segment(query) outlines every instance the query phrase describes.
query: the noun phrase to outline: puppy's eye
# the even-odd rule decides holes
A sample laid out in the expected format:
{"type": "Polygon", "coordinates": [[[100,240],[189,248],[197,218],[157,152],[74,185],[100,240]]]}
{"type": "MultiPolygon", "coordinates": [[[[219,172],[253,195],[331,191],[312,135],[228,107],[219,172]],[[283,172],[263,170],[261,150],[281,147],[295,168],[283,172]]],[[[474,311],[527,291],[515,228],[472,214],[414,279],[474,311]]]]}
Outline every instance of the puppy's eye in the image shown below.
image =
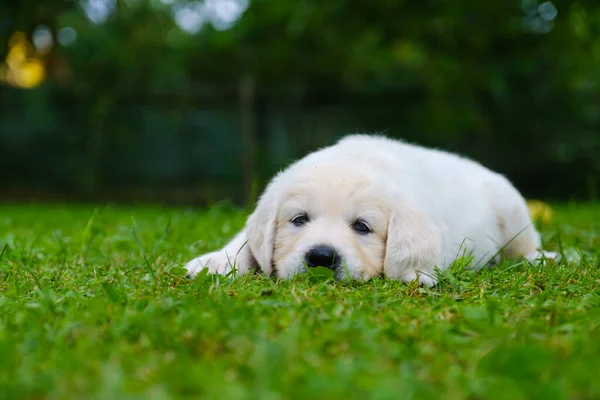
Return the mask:
{"type": "Polygon", "coordinates": [[[305,214],[300,214],[296,216],[291,220],[291,223],[299,227],[304,225],[309,222],[309,219],[307,215],[305,214]]]}
{"type": "Polygon", "coordinates": [[[356,220],[351,226],[356,232],[360,234],[365,235],[372,232],[371,228],[363,221],[361,220],[356,220]]]}

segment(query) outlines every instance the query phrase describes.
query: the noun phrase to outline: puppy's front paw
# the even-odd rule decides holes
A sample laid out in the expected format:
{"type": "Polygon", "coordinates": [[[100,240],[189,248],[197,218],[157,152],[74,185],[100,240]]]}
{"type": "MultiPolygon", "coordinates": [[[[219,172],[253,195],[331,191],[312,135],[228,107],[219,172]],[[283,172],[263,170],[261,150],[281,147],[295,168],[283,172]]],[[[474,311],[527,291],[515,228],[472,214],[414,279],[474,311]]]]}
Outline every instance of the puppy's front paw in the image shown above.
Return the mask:
{"type": "Polygon", "coordinates": [[[432,287],[437,284],[437,280],[433,272],[423,272],[414,270],[405,271],[400,277],[400,280],[404,281],[408,283],[418,279],[419,284],[426,287],[432,287]]]}
{"type": "Polygon", "coordinates": [[[209,273],[214,274],[227,275],[232,269],[228,255],[223,251],[216,251],[218,252],[209,253],[194,259],[186,264],[184,267],[188,272],[186,275],[187,278],[193,278],[200,272],[207,268],[209,273]]]}
{"type": "Polygon", "coordinates": [[[546,251],[542,251],[538,250],[526,255],[526,259],[533,262],[543,262],[549,260],[560,261],[561,259],[561,254],[556,252],[546,251]]]}

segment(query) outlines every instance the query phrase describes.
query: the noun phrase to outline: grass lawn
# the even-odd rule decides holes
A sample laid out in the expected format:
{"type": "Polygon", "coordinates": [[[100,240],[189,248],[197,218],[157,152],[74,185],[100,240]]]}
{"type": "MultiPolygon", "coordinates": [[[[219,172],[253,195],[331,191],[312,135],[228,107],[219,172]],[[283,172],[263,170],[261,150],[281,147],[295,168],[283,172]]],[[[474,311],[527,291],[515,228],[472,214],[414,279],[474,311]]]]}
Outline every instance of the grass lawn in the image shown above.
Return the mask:
{"type": "Polygon", "coordinates": [[[457,267],[441,276],[440,285],[432,290],[379,278],[365,283],[335,282],[325,278],[303,276],[285,283],[254,275],[235,280],[206,276],[186,281],[181,264],[192,257],[223,244],[244,223],[244,213],[223,207],[203,210],[138,207],[32,206],[0,205],[0,399],[126,399],[213,398],[234,399],[325,398],[538,399],[600,399],[600,205],[556,206],[556,222],[542,231],[549,249],[561,248],[568,261],[542,268],[512,261],[476,274],[457,267]]]}

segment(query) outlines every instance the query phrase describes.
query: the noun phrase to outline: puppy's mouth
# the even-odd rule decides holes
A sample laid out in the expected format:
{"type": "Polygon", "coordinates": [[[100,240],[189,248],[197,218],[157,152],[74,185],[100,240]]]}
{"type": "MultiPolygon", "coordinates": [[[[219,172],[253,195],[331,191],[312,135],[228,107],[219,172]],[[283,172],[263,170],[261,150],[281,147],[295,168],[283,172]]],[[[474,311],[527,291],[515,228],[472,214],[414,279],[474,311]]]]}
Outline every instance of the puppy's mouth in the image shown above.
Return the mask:
{"type": "Polygon", "coordinates": [[[298,269],[297,274],[308,274],[316,276],[322,278],[333,277],[337,281],[342,281],[347,279],[358,280],[363,276],[359,273],[354,273],[345,265],[338,265],[326,267],[320,266],[308,266],[303,262],[298,269]]]}
{"type": "Polygon", "coordinates": [[[285,279],[289,279],[296,275],[310,275],[320,279],[333,279],[340,281],[350,279],[362,279],[362,274],[359,269],[348,264],[347,259],[342,252],[334,246],[323,243],[319,243],[302,250],[299,258],[284,260],[279,260],[279,265],[274,269],[276,276],[285,279]]]}

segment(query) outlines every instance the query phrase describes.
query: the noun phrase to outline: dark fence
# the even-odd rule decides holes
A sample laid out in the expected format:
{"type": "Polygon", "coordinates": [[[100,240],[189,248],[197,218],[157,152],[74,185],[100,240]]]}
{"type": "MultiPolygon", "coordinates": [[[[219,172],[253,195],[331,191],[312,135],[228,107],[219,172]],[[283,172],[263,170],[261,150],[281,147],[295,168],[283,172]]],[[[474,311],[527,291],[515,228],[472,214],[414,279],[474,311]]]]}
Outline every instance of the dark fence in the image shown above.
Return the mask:
{"type": "Polygon", "coordinates": [[[558,199],[595,198],[600,170],[600,134],[597,126],[585,126],[560,98],[547,97],[544,102],[533,103],[525,90],[508,112],[502,105],[482,100],[477,103],[456,101],[450,109],[433,111],[426,104],[425,94],[417,91],[337,92],[317,89],[303,92],[267,91],[259,85],[242,81],[239,87],[226,90],[199,90],[173,94],[155,93],[131,97],[122,96],[107,102],[84,103],[70,92],[48,84],[30,91],[0,87],[0,167],[3,172],[0,190],[2,199],[149,201],[185,203],[203,203],[224,199],[245,202],[252,198],[272,174],[293,160],[321,146],[332,143],[344,134],[359,132],[379,132],[409,141],[459,152],[507,175],[527,196],[558,199]],[[446,121],[461,120],[461,111],[466,117],[478,116],[478,120],[452,124],[446,121]]]}

